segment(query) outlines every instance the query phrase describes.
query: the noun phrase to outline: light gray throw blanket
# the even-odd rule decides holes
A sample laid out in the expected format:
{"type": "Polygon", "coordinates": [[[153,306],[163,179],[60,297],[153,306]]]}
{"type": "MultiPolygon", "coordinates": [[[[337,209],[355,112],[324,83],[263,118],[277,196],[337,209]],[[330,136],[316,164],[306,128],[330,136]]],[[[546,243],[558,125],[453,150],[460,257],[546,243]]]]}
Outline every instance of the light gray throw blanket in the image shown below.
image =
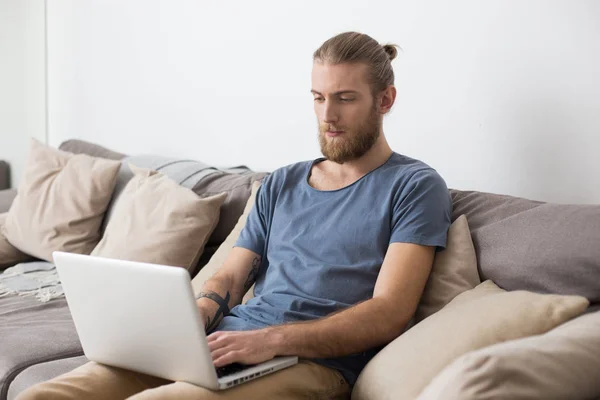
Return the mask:
{"type": "Polygon", "coordinates": [[[46,302],[54,298],[62,297],[64,294],[56,268],[52,263],[41,261],[35,261],[33,262],[21,263],[6,269],[0,276],[0,298],[8,295],[15,294],[23,296],[34,296],[41,302],[46,302]]]}

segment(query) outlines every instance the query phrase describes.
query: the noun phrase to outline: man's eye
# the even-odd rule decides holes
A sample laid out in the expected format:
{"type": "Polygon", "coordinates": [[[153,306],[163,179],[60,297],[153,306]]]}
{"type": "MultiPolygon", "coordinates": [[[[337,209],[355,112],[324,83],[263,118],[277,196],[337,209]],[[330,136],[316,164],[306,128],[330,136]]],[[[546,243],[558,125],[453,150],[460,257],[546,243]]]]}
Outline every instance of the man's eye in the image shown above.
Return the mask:
{"type": "Polygon", "coordinates": [[[340,101],[343,102],[351,102],[355,100],[356,99],[350,98],[340,98],[340,101]]]}
{"type": "Polygon", "coordinates": [[[322,98],[316,97],[318,98],[314,98],[315,103],[316,102],[320,102],[324,101],[324,98],[322,98]]]}

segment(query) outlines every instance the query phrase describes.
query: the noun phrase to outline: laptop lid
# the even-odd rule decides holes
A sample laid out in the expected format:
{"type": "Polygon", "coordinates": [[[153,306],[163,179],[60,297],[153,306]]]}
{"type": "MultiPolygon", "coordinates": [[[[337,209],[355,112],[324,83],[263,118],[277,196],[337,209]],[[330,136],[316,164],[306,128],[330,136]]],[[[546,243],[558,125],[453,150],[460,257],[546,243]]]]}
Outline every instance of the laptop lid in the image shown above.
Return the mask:
{"type": "Polygon", "coordinates": [[[183,268],[109,259],[54,251],[53,256],[65,293],[66,298],[86,357],[96,362],[137,371],[175,381],[186,381],[215,391],[220,388],[206,339],[204,328],[193,294],[189,273],[183,268]]]}

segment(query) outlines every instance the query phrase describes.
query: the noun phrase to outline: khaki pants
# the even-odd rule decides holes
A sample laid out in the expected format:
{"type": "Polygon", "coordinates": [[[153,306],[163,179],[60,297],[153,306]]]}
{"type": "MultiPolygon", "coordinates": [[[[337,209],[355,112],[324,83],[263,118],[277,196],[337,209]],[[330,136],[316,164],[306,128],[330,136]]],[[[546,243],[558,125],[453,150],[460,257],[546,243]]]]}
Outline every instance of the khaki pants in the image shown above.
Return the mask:
{"type": "Polygon", "coordinates": [[[31,387],[17,396],[17,400],[43,399],[47,400],[60,399],[97,400],[104,399],[108,400],[125,399],[140,400],[163,399],[201,400],[224,399],[228,400],[237,399],[249,400],[258,399],[350,399],[350,388],[339,372],[305,360],[301,360],[298,364],[223,391],[212,391],[184,382],[175,382],[93,362],[88,363],[68,373],[31,387]]]}

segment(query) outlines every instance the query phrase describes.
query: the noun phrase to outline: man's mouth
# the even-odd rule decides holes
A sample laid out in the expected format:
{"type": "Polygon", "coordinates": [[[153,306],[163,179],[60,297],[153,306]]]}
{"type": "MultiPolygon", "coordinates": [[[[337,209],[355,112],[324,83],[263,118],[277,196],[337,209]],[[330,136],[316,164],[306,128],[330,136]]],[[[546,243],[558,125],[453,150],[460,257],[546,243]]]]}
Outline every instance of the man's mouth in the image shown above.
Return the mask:
{"type": "Polygon", "coordinates": [[[344,131],[342,130],[328,130],[326,133],[328,137],[335,137],[340,135],[344,133],[344,131]]]}

